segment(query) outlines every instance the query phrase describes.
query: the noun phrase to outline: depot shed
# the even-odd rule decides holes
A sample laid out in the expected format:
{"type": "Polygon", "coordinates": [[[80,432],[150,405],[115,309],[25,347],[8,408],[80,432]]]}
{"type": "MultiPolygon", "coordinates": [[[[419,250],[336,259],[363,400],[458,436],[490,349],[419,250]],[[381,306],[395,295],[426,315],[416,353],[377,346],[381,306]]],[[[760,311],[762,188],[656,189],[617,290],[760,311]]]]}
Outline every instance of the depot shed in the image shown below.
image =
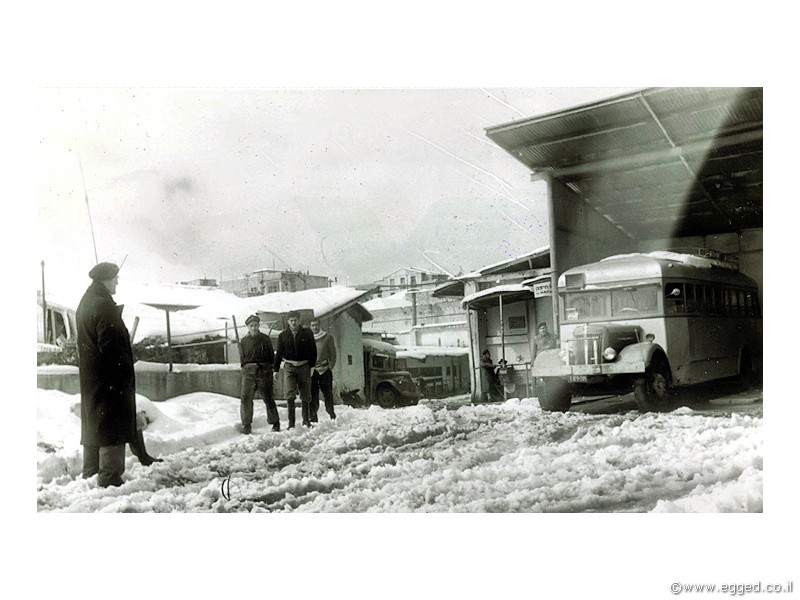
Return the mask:
{"type": "MultiPolygon", "coordinates": [[[[486,135],[531,171],[533,185],[544,185],[549,203],[551,289],[556,290],[558,276],[567,269],[618,253],[663,250],[701,252],[738,261],[740,271],[756,280],[763,295],[763,88],[649,88],[588,104],[487,128],[486,135]]],[[[552,323],[558,324],[557,304],[552,302],[552,323]]]]}

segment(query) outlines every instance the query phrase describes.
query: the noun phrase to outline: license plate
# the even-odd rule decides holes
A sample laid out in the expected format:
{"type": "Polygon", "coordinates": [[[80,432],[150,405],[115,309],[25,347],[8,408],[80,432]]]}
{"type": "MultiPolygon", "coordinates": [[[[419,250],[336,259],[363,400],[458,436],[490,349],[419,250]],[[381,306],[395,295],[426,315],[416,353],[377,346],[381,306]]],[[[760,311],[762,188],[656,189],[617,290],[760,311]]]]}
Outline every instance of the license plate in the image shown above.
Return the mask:
{"type": "Polygon", "coordinates": [[[569,381],[573,383],[579,383],[586,382],[588,381],[587,376],[583,375],[574,375],[569,377],[569,381]]]}

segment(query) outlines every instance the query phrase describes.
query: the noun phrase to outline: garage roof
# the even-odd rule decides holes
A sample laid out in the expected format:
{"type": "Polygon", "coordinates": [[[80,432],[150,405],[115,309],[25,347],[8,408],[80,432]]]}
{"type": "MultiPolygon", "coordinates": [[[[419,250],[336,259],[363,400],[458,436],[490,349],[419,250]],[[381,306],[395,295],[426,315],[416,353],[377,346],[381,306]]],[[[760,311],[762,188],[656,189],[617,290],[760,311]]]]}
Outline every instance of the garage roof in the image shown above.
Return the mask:
{"type": "Polygon", "coordinates": [[[487,128],[486,135],[531,170],[535,179],[552,177],[580,195],[586,203],[633,239],[654,239],[723,233],[763,227],[763,88],[650,88],[557,112],[487,128]]]}

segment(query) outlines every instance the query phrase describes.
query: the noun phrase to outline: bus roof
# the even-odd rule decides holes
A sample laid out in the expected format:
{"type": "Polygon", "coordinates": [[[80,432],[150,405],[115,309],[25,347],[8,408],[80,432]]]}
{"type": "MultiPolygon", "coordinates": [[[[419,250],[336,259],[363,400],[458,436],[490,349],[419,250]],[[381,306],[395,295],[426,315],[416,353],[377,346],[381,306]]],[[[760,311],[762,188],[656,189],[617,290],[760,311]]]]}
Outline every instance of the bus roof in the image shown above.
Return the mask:
{"type": "Polygon", "coordinates": [[[638,283],[645,283],[653,279],[691,279],[715,283],[737,285],[756,288],[757,285],[753,279],[739,272],[735,265],[721,260],[692,255],[661,251],[646,253],[635,253],[610,256],[599,261],[569,269],[559,276],[558,285],[559,289],[566,288],[567,275],[583,274],[582,287],[589,288],[598,285],[606,285],[621,281],[627,284],[638,283]]]}

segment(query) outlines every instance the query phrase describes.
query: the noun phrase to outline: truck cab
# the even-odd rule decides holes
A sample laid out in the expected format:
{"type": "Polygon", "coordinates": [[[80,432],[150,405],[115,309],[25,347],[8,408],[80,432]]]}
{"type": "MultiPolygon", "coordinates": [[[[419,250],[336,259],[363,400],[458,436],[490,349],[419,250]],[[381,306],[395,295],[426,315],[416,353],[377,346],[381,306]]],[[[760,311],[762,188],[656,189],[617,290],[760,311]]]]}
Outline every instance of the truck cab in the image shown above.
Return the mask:
{"type": "Polygon", "coordinates": [[[367,403],[376,403],[384,408],[398,406],[417,405],[421,397],[421,394],[409,371],[396,370],[396,348],[389,343],[376,340],[364,339],[363,343],[366,395],[367,403]]]}

